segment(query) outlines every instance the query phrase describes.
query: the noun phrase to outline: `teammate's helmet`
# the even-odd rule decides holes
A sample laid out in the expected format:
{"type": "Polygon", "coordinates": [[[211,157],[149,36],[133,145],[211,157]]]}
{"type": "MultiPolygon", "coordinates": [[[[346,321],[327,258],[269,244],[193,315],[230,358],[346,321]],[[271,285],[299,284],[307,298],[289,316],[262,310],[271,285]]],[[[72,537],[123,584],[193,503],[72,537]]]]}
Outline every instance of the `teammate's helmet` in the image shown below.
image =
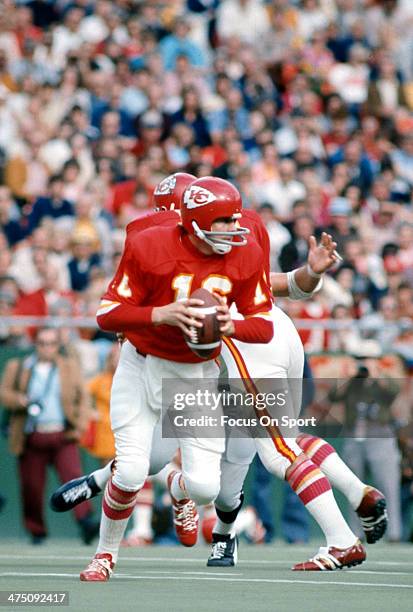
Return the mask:
{"type": "Polygon", "coordinates": [[[154,190],[152,199],[154,208],[158,210],[177,210],[180,208],[180,204],[183,192],[192,182],[196,180],[196,177],[190,174],[178,172],[168,176],[157,185],[154,190]]]}
{"type": "Polygon", "coordinates": [[[184,191],[181,203],[181,216],[182,224],[188,233],[201,239],[211,246],[214,251],[219,254],[224,254],[229,252],[233,246],[244,246],[247,242],[244,236],[250,232],[247,228],[238,227],[233,231],[211,231],[211,224],[220,219],[230,219],[235,220],[241,218],[242,202],[239,191],[228,181],[218,178],[209,176],[198,179],[191,183],[184,191]]]}

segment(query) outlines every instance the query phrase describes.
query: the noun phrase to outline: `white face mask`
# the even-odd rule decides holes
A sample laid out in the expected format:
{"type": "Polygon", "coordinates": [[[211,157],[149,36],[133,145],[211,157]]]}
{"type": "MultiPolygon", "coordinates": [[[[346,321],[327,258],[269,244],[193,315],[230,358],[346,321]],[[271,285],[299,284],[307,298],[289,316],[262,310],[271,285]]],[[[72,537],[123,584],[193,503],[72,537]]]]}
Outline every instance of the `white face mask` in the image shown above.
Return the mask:
{"type": "Polygon", "coordinates": [[[234,246],[245,246],[247,243],[245,236],[249,234],[250,230],[246,228],[240,227],[232,231],[215,231],[201,230],[196,222],[192,221],[193,228],[196,236],[208,244],[212,248],[215,253],[222,255],[229,253],[234,246]],[[234,237],[241,237],[241,240],[235,241],[234,237]]]}

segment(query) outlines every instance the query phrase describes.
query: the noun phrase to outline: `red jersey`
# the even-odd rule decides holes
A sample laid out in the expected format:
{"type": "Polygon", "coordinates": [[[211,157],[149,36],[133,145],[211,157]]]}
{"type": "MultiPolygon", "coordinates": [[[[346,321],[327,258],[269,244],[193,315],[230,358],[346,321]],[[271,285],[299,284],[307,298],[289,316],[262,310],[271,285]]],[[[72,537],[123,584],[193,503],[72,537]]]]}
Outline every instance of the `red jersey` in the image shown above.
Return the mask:
{"type": "Polygon", "coordinates": [[[241,225],[250,229],[252,235],[263,251],[264,261],[264,279],[272,292],[270,285],[270,242],[268,232],[262,219],[256,211],[251,209],[243,209],[240,226],[241,225]]]}
{"type": "MultiPolygon", "coordinates": [[[[118,270],[103,299],[97,315],[100,327],[113,331],[124,331],[125,335],[140,352],[176,361],[193,363],[203,361],[189,349],[179,328],[167,325],[154,326],[151,322],[152,306],[162,306],[187,297],[200,286],[226,296],[229,304],[235,301],[238,311],[246,317],[268,314],[271,307],[271,295],[267,286],[262,280],[264,265],[263,252],[253,238],[249,238],[247,247],[234,248],[226,255],[204,255],[192,243],[187,235],[177,224],[177,214],[173,211],[149,214],[129,224],[125,248],[118,270]],[[143,229],[145,225],[153,226],[156,222],[154,227],[143,229]]],[[[248,332],[246,342],[268,342],[272,336],[272,325],[269,320],[247,321],[237,321],[235,338],[243,339],[241,331],[237,335],[237,328],[248,332]],[[258,333],[256,338],[252,332],[255,325],[258,333]]]]}

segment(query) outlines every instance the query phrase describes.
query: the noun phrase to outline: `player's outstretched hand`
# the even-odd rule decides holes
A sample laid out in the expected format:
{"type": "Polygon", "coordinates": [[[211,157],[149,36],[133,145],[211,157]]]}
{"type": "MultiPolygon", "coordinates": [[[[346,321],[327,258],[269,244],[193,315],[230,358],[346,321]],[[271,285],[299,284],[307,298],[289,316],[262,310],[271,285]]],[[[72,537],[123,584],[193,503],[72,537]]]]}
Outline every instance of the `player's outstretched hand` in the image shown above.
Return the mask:
{"type": "Polygon", "coordinates": [[[309,242],[308,264],[313,271],[318,274],[322,274],[332,267],[339,259],[336,251],[337,243],[334,242],[331,235],[324,232],[322,232],[320,244],[317,244],[316,238],[313,236],[310,237],[309,242]]]}
{"type": "Polygon", "coordinates": [[[189,298],[184,300],[173,302],[164,306],[158,307],[154,307],[152,311],[152,321],[154,325],[158,325],[165,324],[178,327],[186,334],[190,337],[191,336],[190,327],[202,327],[202,319],[206,316],[197,310],[196,306],[203,306],[204,304],[203,300],[193,298],[189,298]]]}
{"type": "Polygon", "coordinates": [[[219,300],[220,304],[217,308],[217,318],[220,323],[220,330],[221,334],[227,336],[231,336],[235,333],[235,329],[228,306],[226,301],[223,297],[216,293],[213,295],[219,300]]]}

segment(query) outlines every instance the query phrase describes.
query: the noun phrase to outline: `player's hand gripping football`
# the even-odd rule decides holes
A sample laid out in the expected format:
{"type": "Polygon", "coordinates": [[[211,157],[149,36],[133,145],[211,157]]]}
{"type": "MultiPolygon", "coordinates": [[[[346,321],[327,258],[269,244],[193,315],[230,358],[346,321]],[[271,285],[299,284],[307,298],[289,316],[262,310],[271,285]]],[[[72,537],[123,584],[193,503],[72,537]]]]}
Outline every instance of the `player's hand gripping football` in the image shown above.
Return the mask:
{"type": "Polygon", "coordinates": [[[191,337],[191,327],[202,327],[202,319],[206,316],[193,307],[204,305],[202,300],[194,298],[189,298],[187,299],[178,301],[159,307],[154,307],[152,311],[152,321],[154,325],[158,325],[165,324],[178,327],[189,337],[191,337]]]}
{"type": "Polygon", "coordinates": [[[332,267],[335,263],[341,259],[336,251],[337,243],[334,242],[331,235],[324,232],[322,232],[320,244],[318,244],[314,236],[310,236],[309,243],[308,264],[315,274],[322,274],[332,267]]]}
{"type": "Polygon", "coordinates": [[[222,335],[227,336],[232,336],[235,332],[235,327],[225,298],[214,292],[214,296],[219,300],[220,304],[217,308],[217,318],[220,323],[220,331],[222,335]]]}

